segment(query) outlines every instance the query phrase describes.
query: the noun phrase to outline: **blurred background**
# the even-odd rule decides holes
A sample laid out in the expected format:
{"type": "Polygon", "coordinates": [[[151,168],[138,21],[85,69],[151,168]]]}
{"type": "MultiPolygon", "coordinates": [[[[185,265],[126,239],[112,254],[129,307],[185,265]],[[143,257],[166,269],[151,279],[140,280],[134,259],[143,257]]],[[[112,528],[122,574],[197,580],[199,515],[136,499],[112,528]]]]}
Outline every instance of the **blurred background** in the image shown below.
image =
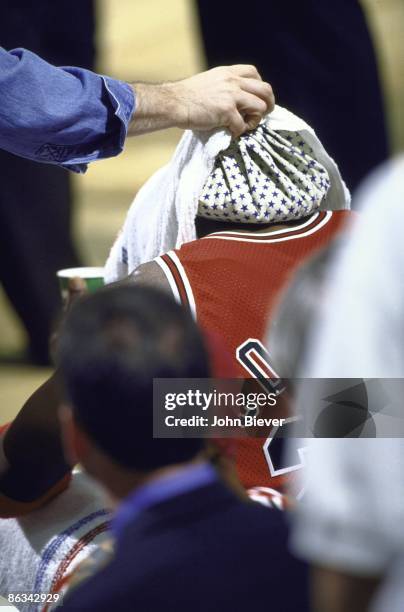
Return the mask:
{"type": "MultiPolygon", "coordinates": [[[[95,67],[97,71],[128,81],[139,80],[158,81],[185,77],[204,69],[206,65],[198,12],[194,0],[103,0],[95,0],[95,67]]],[[[74,207],[73,224],[73,237],[82,265],[103,265],[116,234],[124,220],[127,209],[140,186],[155,170],[169,159],[181,134],[177,129],[128,140],[123,154],[117,158],[94,163],[85,175],[72,177],[72,186],[74,207]]],[[[361,0],[374,44],[380,73],[391,151],[396,152],[404,149],[404,123],[401,110],[404,104],[404,39],[402,35],[404,19],[404,0],[361,0]]],[[[13,416],[31,392],[48,376],[50,368],[24,364],[27,335],[0,285],[0,424],[13,416]]],[[[246,11],[243,15],[244,22],[249,16],[246,11]]],[[[371,104],[372,100],[364,100],[364,104],[371,104]]]]}

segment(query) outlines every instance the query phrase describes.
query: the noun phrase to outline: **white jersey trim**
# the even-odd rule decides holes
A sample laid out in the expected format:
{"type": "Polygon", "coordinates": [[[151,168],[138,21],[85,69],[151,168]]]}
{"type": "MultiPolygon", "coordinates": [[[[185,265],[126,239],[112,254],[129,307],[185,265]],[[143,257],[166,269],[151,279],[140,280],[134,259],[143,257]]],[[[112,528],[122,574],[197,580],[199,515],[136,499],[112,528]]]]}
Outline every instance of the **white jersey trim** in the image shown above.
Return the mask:
{"type": "Polygon", "coordinates": [[[181,304],[181,300],[179,292],[174,278],[168,266],[161,257],[157,257],[154,261],[158,264],[164,273],[169,284],[174,298],[177,303],[181,304]]]}
{"type": "Polygon", "coordinates": [[[197,319],[197,314],[196,305],[192,288],[188,278],[186,272],[179,259],[177,255],[174,251],[168,251],[167,254],[176,266],[179,273],[183,281],[186,293],[188,298],[191,311],[196,322],[197,319]]]}
{"type": "Polygon", "coordinates": [[[332,211],[326,211],[325,217],[316,226],[305,232],[298,234],[293,234],[287,237],[282,237],[282,234],[294,231],[296,232],[309,225],[315,221],[319,214],[317,213],[303,224],[293,227],[293,231],[289,228],[275,231],[273,232],[260,233],[259,236],[271,236],[273,239],[246,238],[243,236],[256,236],[256,234],[244,233],[239,232],[239,237],[235,237],[234,235],[225,235],[228,234],[233,234],[237,233],[237,230],[227,232],[223,232],[206,236],[201,239],[213,239],[228,240],[242,242],[259,243],[264,244],[281,242],[303,238],[308,236],[318,231],[328,223],[332,216],[332,211]]]}
{"type": "MultiPolygon", "coordinates": [[[[274,236],[282,234],[288,232],[292,231],[296,231],[305,227],[315,221],[318,217],[320,213],[316,212],[309,216],[302,224],[296,225],[291,228],[286,228],[278,230],[265,232],[260,232],[260,236],[274,236]]],[[[211,233],[210,236],[223,235],[238,233],[241,235],[249,237],[256,237],[256,233],[239,230],[235,229],[233,230],[229,230],[211,233]]],[[[238,224],[234,223],[235,227],[238,224]]]]}

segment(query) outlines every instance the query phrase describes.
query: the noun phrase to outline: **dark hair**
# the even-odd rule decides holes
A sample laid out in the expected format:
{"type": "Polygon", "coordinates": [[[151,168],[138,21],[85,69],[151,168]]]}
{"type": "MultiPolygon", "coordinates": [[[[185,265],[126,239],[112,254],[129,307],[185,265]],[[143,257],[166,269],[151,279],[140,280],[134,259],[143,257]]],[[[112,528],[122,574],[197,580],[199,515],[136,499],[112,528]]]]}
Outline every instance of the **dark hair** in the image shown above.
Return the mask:
{"type": "Polygon", "coordinates": [[[72,405],[76,420],[101,450],[118,463],[126,467],[145,471],[189,460],[201,450],[203,441],[196,439],[153,439],[153,378],[203,378],[209,376],[208,360],[199,330],[189,314],[167,294],[152,288],[123,285],[107,287],[83,297],[73,306],[66,319],[61,333],[58,356],[68,398],[72,405]]]}

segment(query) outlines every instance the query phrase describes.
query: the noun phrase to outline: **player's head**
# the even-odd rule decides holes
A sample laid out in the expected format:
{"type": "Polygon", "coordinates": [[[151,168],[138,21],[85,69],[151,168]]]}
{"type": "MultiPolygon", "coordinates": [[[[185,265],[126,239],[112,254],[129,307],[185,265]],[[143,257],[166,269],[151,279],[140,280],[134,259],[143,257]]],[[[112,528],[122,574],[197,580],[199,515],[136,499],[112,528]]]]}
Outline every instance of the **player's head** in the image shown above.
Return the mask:
{"type": "Polygon", "coordinates": [[[68,430],[69,448],[90,472],[100,479],[100,473],[96,461],[109,461],[126,471],[147,472],[191,460],[201,451],[202,443],[197,439],[153,439],[153,378],[200,378],[209,376],[207,356],[199,331],[189,315],[166,294],[151,288],[127,286],[117,286],[106,288],[79,300],[67,317],[61,335],[58,359],[65,384],[68,409],[64,412],[68,430]]]}
{"type": "Polygon", "coordinates": [[[266,117],[256,129],[247,133],[232,141],[229,147],[217,155],[215,165],[204,186],[199,200],[198,216],[215,221],[224,221],[243,224],[278,223],[295,220],[305,217],[318,208],[328,192],[330,181],[327,170],[316,158],[313,150],[299,132],[271,129],[270,122],[266,117]]]}

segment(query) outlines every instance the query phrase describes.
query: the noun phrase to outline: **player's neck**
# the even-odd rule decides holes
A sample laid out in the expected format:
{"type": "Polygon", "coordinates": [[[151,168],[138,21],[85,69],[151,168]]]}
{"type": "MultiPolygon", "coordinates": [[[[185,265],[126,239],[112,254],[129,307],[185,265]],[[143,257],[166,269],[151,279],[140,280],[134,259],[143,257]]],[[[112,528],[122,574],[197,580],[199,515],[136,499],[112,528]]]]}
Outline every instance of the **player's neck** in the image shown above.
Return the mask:
{"type": "Polygon", "coordinates": [[[201,217],[196,217],[195,223],[196,227],[197,237],[201,238],[214,232],[229,231],[262,233],[263,232],[267,233],[293,227],[304,222],[304,218],[279,224],[267,223],[269,224],[256,224],[240,223],[220,221],[208,219],[201,217]]]}

